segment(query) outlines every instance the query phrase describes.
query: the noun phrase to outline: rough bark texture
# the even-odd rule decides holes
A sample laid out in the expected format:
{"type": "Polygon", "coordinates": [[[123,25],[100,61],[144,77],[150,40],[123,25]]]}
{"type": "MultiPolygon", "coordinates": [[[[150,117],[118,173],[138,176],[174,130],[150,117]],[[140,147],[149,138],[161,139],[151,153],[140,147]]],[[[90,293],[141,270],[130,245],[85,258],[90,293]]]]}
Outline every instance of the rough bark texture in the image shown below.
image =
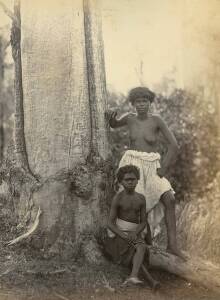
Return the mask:
{"type": "Polygon", "coordinates": [[[14,138],[14,142],[16,157],[16,162],[20,167],[29,172],[28,158],[27,157],[24,132],[24,119],[23,96],[22,73],[21,51],[20,44],[21,39],[20,8],[20,0],[14,0],[14,17],[12,23],[11,34],[11,38],[12,54],[14,62],[14,72],[15,76],[14,83],[15,105],[15,115],[14,138]]]}
{"type": "Polygon", "coordinates": [[[0,166],[1,164],[3,159],[4,145],[4,137],[3,120],[3,87],[4,69],[4,53],[2,39],[0,36],[0,166]]]}
{"type": "Polygon", "coordinates": [[[4,118],[3,120],[4,116],[4,107],[3,103],[0,103],[0,166],[3,160],[4,154],[4,118]]]}
{"type": "MultiPolygon", "coordinates": [[[[23,100],[24,126],[24,139],[15,131],[17,140],[16,145],[26,143],[27,156],[31,172],[39,179],[38,183],[27,177],[20,183],[16,175],[14,185],[18,190],[15,205],[20,228],[32,233],[27,239],[40,251],[65,257],[84,255],[92,262],[97,262],[101,257],[95,238],[99,233],[100,228],[106,220],[106,197],[109,186],[107,178],[111,171],[111,166],[107,163],[108,148],[106,126],[104,116],[106,108],[106,98],[105,77],[101,23],[98,8],[95,1],[74,1],[70,0],[60,1],[38,1],[33,4],[28,0],[21,0],[21,49],[16,47],[15,58],[21,54],[17,69],[23,77],[19,78],[16,72],[16,82],[22,86],[19,97],[23,100]],[[39,218],[39,207],[42,212],[39,218]]],[[[19,43],[19,35],[18,28],[14,26],[16,32],[14,42],[19,43]]],[[[21,241],[26,235],[15,241],[21,241]]]]}
{"type": "Polygon", "coordinates": [[[101,155],[105,159],[108,153],[107,142],[106,129],[103,118],[105,112],[102,103],[106,103],[106,88],[105,81],[106,83],[104,64],[105,66],[104,57],[104,52],[99,50],[104,48],[103,47],[101,25],[101,17],[98,12],[98,8],[94,9],[94,6],[97,5],[94,1],[88,0],[84,0],[84,17],[85,39],[86,56],[88,75],[88,85],[89,97],[90,109],[91,131],[91,152],[97,156],[101,155]]]}
{"type": "Polygon", "coordinates": [[[49,1],[40,1],[34,4],[24,0],[21,7],[22,31],[22,59],[24,99],[25,127],[25,135],[27,142],[27,151],[30,163],[30,167],[33,173],[45,178],[52,175],[61,170],[71,170],[78,162],[85,162],[90,151],[91,129],[88,86],[87,67],[85,48],[84,15],[82,1],[57,1],[53,3],[49,1]]]}

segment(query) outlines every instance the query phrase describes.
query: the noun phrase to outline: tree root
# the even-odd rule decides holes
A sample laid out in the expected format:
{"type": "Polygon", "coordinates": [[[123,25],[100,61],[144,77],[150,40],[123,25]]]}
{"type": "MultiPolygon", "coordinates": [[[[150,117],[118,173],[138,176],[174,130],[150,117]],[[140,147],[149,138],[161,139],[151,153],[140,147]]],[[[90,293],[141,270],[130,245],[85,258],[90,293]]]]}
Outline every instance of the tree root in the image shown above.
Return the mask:
{"type": "Polygon", "coordinates": [[[39,219],[42,212],[39,206],[38,211],[36,217],[33,224],[29,229],[27,232],[16,238],[8,242],[7,243],[8,247],[9,246],[13,245],[19,242],[24,239],[25,239],[31,235],[35,232],[39,224],[39,219]]]}
{"type": "Polygon", "coordinates": [[[105,261],[105,260],[101,251],[98,246],[97,241],[96,243],[95,239],[91,239],[91,240],[84,242],[83,248],[86,261],[90,264],[99,265],[103,264],[105,261]]]}

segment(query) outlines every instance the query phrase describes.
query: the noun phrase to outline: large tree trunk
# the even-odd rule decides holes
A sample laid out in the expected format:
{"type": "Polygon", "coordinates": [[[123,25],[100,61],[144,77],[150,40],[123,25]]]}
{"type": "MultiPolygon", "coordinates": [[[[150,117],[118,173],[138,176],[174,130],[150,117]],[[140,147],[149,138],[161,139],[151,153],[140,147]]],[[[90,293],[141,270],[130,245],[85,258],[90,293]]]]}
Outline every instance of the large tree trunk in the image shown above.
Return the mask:
{"type": "Polygon", "coordinates": [[[4,147],[4,137],[3,112],[3,87],[4,69],[4,52],[2,38],[0,35],[0,166],[1,164],[3,159],[4,147]]]}
{"type": "Polygon", "coordinates": [[[104,114],[106,107],[106,93],[103,48],[99,10],[95,1],[90,0],[40,1],[31,4],[29,0],[22,0],[21,5],[21,50],[24,126],[24,135],[29,166],[31,171],[39,180],[38,184],[27,179],[26,183],[22,185],[20,192],[20,199],[17,203],[18,220],[25,229],[25,224],[29,224],[29,233],[21,237],[24,238],[34,232],[32,242],[35,246],[63,256],[72,255],[80,249],[85,249],[84,254],[91,260],[96,260],[95,256],[98,252],[93,236],[97,234],[104,219],[106,190],[107,184],[102,184],[106,180],[108,147],[104,114]],[[89,255],[92,248],[94,255],[89,255]]]}
{"type": "Polygon", "coordinates": [[[24,102],[25,128],[25,136],[30,167],[33,173],[45,178],[63,170],[72,170],[79,162],[85,163],[93,147],[102,158],[106,159],[106,137],[104,119],[104,112],[106,103],[103,54],[102,43],[95,4],[90,1],[88,5],[90,9],[83,7],[83,1],[67,1],[39,1],[37,5],[24,0],[21,7],[22,37],[22,59],[24,102]]]}
{"type": "Polygon", "coordinates": [[[20,47],[21,39],[21,30],[20,7],[20,0],[14,0],[14,16],[12,17],[11,40],[12,51],[12,55],[14,62],[14,84],[15,106],[15,115],[14,138],[14,142],[16,157],[16,162],[17,166],[28,173],[30,173],[28,162],[28,157],[27,157],[25,141],[24,130],[24,119],[23,96],[22,73],[21,50],[21,45],[20,47]]]}

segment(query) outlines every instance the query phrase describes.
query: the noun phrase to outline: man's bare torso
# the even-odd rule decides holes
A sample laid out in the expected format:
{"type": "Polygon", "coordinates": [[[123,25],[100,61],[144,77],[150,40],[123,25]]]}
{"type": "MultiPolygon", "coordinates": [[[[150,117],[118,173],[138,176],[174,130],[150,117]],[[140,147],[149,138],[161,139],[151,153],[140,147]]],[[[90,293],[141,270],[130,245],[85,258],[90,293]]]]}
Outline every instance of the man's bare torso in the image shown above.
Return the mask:
{"type": "Polygon", "coordinates": [[[141,151],[146,152],[157,152],[158,142],[157,144],[158,138],[159,129],[156,116],[149,114],[147,118],[145,119],[139,119],[136,114],[131,114],[127,116],[127,124],[129,132],[130,140],[130,149],[133,150],[141,151]]]}
{"type": "Polygon", "coordinates": [[[136,223],[140,223],[140,215],[141,207],[143,204],[145,200],[143,196],[144,195],[138,194],[140,193],[135,192],[129,195],[130,194],[125,193],[125,191],[123,191],[118,194],[117,199],[117,206],[118,210],[117,214],[120,219],[130,222],[136,223]]]}

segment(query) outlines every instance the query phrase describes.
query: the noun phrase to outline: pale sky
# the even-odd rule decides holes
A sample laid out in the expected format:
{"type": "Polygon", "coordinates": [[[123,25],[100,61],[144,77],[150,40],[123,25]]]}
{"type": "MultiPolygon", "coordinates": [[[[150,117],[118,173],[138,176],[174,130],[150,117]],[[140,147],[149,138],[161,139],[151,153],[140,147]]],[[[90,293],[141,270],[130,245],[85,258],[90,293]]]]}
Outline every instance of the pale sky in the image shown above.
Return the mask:
{"type": "MultiPolygon", "coordinates": [[[[173,77],[177,87],[188,87],[192,88],[196,84],[206,84],[208,74],[214,74],[209,62],[217,58],[220,47],[220,13],[220,0],[110,0],[101,0],[102,7],[103,31],[107,85],[120,92],[126,93],[132,87],[140,84],[140,77],[144,84],[152,88],[166,76],[173,77]]],[[[0,28],[10,20],[0,11],[0,28]]],[[[10,8],[13,2],[12,0],[3,0],[10,8]]]]}
{"type": "Polygon", "coordinates": [[[103,32],[105,47],[107,82],[111,84],[119,90],[126,92],[130,87],[140,84],[140,70],[141,61],[143,62],[142,69],[142,74],[143,80],[146,85],[151,86],[161,80],[163,76],[170,72],[178,65],[179,55],[179,49],[181,48],[180,31],[180,9],[176,0],[112,0],[111,2],[107,0],[103,0],[103,32]]]}
{"type": "Polygon", "coordinates": [[[217,62],[220,62],[220,0],[110,0],[102,0],[103,14],[103,33],[105,45],[105,49],[107,82],[118,90],[125,92],[132,87],[139,84],[138,73],[140,74],[140,63],[143,62],[142,67],[142,75],[143,83],[152,88],[155,84],[160,83],[163,77],[167,76],[174,79],[177,87],[193,89],[201,84],[208,87],[208,83],[215,77],[220,76],[220,67],[217,71],[217,62]]]}

